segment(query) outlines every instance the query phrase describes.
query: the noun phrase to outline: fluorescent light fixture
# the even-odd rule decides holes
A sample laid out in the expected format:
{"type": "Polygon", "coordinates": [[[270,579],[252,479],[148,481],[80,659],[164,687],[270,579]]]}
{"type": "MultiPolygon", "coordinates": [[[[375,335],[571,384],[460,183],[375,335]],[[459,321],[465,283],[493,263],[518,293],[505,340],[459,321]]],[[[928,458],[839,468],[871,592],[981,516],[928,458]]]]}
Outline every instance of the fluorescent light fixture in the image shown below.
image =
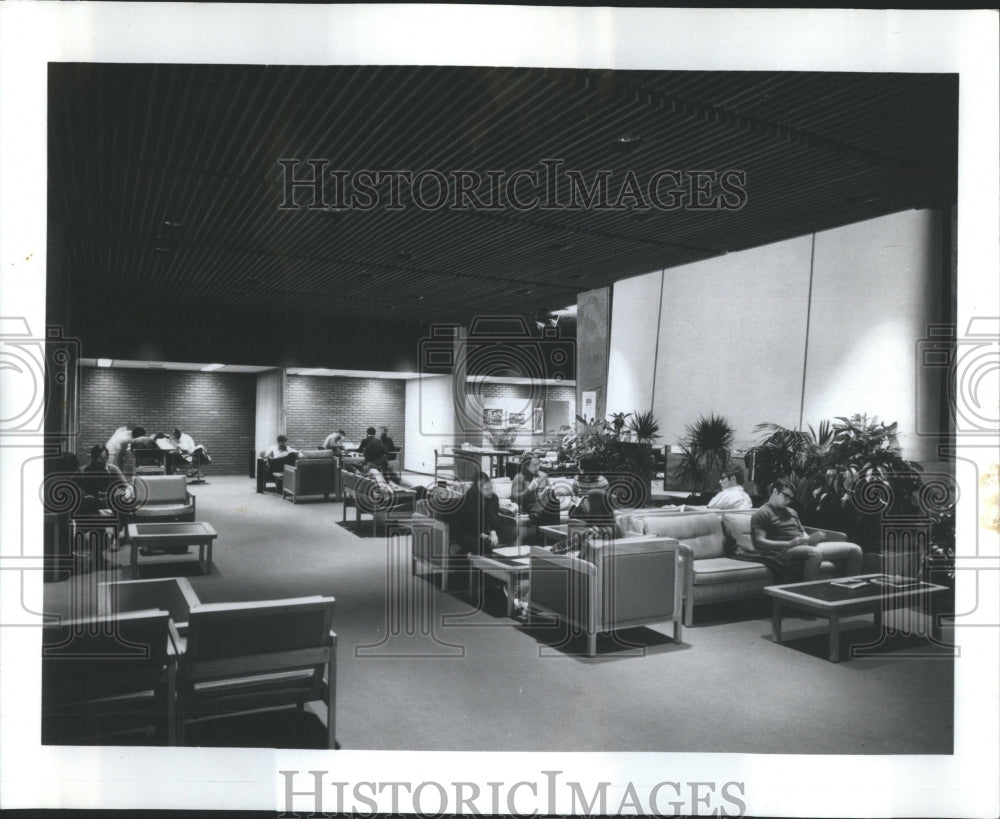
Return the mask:
{"type": "Polygon", "coordinates": [[[226,365],[219,363],[214,363],[201,367],[201,371],[205,372],[209,372],[221,369],[226,365]]]}
{"type": "Polygon", "coordinates": [[[110,368],[112,365],[112,359],[104,358],[97,358],[97,366],[104,368],[110,368]]]}

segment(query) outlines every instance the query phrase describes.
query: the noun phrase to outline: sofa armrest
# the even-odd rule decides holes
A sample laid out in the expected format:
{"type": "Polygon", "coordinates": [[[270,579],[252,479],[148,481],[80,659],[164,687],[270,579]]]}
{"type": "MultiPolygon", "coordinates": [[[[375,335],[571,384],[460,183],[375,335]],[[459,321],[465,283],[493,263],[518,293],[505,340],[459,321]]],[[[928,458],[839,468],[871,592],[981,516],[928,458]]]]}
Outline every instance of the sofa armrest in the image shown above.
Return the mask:
{"type": "Polygon", "coordinates": [[[825,540],[842,542],[847,540],[846,532],[843,532],[813,527],[803,527],[808,534],[819,532],[825,534],[825,540]]]}
{"type": "Polygon", "coordinates": [[[448,523],[415,512],[410,523],[412,534],[412,554],[414,559],[428,564],[437,563],[446,563],[450,552],[450,532],[448,523]]]}
{"type": "Polygon", "coordinates": [[[196,497],[186,490],[185,493],[185,504],[191,506],[192,513],[196,513],[195,504],[196,506],[196,497]]]}

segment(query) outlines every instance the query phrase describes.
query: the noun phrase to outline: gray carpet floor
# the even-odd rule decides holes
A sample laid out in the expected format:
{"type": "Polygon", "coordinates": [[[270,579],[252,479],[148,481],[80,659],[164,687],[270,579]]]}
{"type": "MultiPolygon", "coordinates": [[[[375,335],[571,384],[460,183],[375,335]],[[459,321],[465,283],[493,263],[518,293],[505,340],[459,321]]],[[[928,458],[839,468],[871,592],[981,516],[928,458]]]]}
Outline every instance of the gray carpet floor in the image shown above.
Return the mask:
{"type": "MultiPolygon", "coordinates": [[[[835,665],[826,660],[825,620],[786,620],[784,644],[773,643],[767,602],[697,608],[695,626],[684,630],[682,645],[673,644],[670,625],[633,629],[600,639],[597,658],[584,657],[585,644],[556,624],[529,627],[505,617],[501,589],[488,587],[478,607],[460,582],[446,594],[432,581],[410,575],[408,537],[374,538],[367,519],[361,528],[341,525],[341,503],[291,503],[274,494],[258,495],[247,477],[210,476],[207,484],[190,487],[197,498],[197,519],[210,522],[218,532],[211,575],[201,576],[190,566],[151,561],[141,564],[141,576],[186,574],[203,603],[325,594],[336,597],[335,628],[338,634],[337,736],[342,748],[375,750],[632,751],[811,754],[948,754],[953,744],[953,659],[918,636],[899,635],[865,655],[835,665]]],[[[879,640],[868,616],[844,622],[842,650],[879,640]]],[[[68,611],[80,579],[45,584],[47,611],[68,611]]]]}

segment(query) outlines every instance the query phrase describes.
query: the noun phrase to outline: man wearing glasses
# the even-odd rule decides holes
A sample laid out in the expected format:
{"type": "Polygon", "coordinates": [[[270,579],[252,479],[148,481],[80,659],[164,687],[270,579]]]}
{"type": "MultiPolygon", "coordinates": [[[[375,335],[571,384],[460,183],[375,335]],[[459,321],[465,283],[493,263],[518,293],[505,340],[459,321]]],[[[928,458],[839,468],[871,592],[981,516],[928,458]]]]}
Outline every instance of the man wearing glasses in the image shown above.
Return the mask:
{"type": "Polygon", "coordinates": [[[743,470],[737,466],[732,466],[722,473],[719,483],[721,491],[716,494],[709,502],[707,506],[698,506],[686,505],[684,510],[691,511],[700,510],[705,508],[722,511],[741,510],[748,510],[752,508],[752,500],[743,488],[744,475],[743,470]]]}
{"type": "Polygon", "coordinates": [[[802,561],[803,580],[816,580],[822,560],[845,564],[845,576],[853,576],[860,572],[863,554],[860,546],[851,543],[823,541],[823,533],[806,534],[797,514],[789,505],[795,498],[795,487],[788,479],[780,478],[772,484],[770,497],[767,503],[755,512],[751,519],[752,542],[757,550],[763,552],[779,553],[785,558],[795,563],[802,561]]]}

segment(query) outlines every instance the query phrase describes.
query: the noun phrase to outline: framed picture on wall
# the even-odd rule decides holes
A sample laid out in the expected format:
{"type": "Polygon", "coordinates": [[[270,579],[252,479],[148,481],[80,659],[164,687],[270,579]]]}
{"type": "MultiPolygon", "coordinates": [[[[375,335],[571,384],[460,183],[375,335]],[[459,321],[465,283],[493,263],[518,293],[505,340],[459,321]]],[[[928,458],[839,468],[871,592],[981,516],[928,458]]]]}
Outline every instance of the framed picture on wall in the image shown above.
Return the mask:
{"type": "Polygon", "coordinates": [[[507,425],[514,427],[525,427],[527,420],[525,412],[509,412],[507,416],[507,425]]]}
{"type": "Polygon", "coordinates": [[[543,407],[539,406],[533,409],[532,418],[532,433],[544,433],[544,411],[543,407]]]}
{"type": "Polygon", "coordinates": [[[483,425],[486,427],[498,427],[503,426],[504,420],[504,410],[496,408],[484,408],[483,413],[483,425]]]}

